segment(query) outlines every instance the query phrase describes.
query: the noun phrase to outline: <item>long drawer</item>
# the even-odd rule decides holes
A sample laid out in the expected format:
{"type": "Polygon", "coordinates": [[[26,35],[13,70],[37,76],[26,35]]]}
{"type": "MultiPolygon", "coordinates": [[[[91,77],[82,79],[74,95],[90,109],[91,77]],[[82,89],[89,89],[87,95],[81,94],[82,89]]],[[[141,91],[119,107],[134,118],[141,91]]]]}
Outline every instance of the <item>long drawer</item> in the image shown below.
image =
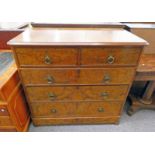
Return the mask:
{"type": "Polygon", "coordinates": [[[50,69],[46,68],[42,69],[41,68],[37,69],[36,68],[28,69],[23,69],[19,70],[21,71],[22,78],[25,85],[49,85],[60,84],[58,85],[67,84],[98,84],[102,85],[117,84],[128,84],[132,81],[135,71],[135,69],[133,68],[127,67],[129,68],[95,68],[71,69],[67,68],[61,69],[63,68],[55,69],[50,69]]]}
{"type": "Polygon", "coordinates": [[[22,67],[34,66],[37,67],[43,67],[70,66],[74,66],[78,64],[83,66],[94,66],[115,65],[136,65],[141,51],[141,48],[137,47],[84,47],[80,48],[72,47],[38,47],[40,48],[34,47],[19,47],[17,48],[16,49],[16,53],[18,60],[19,65],[22,67]],[[81,54],[78,54],[79,51],[81,51],[81,54]]]}
{"type": "Polygon", "coordinates": [[[73,101],[80,101],[78,100],[85,101],[122,101],[125,99],[128,88],[128,85],[123,85],[121,86],[64,86],[56,86],[38,87],[26,87],[27,94],[30,101],[31,102],[54,102],[58,101],[62,102],[73,101]]]}
{"type": "Polygon", "coordinates": [[[118,116],[120,113],[122,105],[122,103],[118,102],[64,102],[58,103],[54,102],[56,103],[42,103],[32,104],[30,105],[31,107],[32,116],[35,117],[90,117],[97,116],[101,117],[108,116],[118,116]]]}

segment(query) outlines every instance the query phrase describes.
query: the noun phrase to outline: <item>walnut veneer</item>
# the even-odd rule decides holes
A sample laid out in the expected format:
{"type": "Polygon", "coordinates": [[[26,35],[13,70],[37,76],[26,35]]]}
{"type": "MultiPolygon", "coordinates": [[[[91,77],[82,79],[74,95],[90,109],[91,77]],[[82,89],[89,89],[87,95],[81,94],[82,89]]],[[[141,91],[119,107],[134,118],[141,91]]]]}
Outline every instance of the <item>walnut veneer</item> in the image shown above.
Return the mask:
{"type": "Polygon", "coordinates": [[[143,48],[147,43],[146,41],[124,30],[118,29],[86,30],[28,30],[9,42],[13,49],[17,65],[27,98],[31,112],[31,116],[34,124],[37,125],[64,124],[80,124],[103,123],[118,123],[126,98],[134,77],[136,68],[143,48]]]}

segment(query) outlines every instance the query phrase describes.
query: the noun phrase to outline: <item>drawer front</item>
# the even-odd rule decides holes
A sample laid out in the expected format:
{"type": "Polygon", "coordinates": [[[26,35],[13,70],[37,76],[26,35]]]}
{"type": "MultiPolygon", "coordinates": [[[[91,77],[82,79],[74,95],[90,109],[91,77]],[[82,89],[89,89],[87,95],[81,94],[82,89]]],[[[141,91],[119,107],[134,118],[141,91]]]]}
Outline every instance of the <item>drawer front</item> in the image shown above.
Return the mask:
{"type": "Polygon", "coordinates": [[[95,48],[91,48],[87,47],[89,48],[82,48],[81,57],[81,65],[101,66],[106,65],[135,65],[138,63],[139,55],[140,57],[141,48],[130,48],[114,47],[116,48],[107,47],[99,48],[101,47],[95,48]]]}
{"type": "Polygon", "coordinates": [[[122,105],[122,103],[118,102],[104,102],[106,103],[100,102],[76,102],[72,103],[68,102],[67,103],[63,102],[59,103],[43,103],[31,104],[31,110],[33,117],[72,117],[86,117],[91,116],[89,117],[96,116],[118,116],[120,113],[122,105]]]}
{"type": "Polygon", "coordinates": [[[96,68],[92,68],[88,69],[22,69],[21,72],[22,77],[25,85],[44,85],[65,84],[101,84],[105,85],[110,84],[128,84],[131,82],[135,72],[135,69],[133,68],[102,68],[104,69],[96,68]]]}
{"type": "Polygon", "coordinates": [[[102,69],[84,69],[80,71],[80,74],[79,83],[85,84],[101,84],[105,85],[122,84],[128,84],[132,81],[135,71],[135,69],[133,68],[106,68],[102,69]]]}
{"type": "Polygon", "coordinates": [[[63,66],[73,66],[77,64],[77,49],[73,48],[46,48],[48,47],[44,48],[44,47],[37,48],[31,47],[33,48],[20,48],[20,47],[15,50],[18,60],[20,66],[23,67],[34,66],[39,67],[44,66],[48,67],[63,66]]]}
{"type": "Polygon", "coordinates": [[[9,116],[9,114],[6,106],[0,105],[0,116],[9,116]]]}
{"type": "Polygon", "coordinates": [[[11,121],[10,117],[6,116],[0,116],[0,126],[13,126],[12,119],[11,121]]]}
{"type": "Polygon", "coordinates": [[[67,87],[60,86],[62,87],[58,86],[54,87],[55,86],[49,87],[51,86],[45,87],[28,87],[26,88],[27,94],[29,98],[30,102],[52,102],[59,101],[63,102],[72,101],[99,101],[118,101],[123,100],[125,99],[128,88],[129,87],[125,85],[121,86],[65,86],[67,87]]]}
{"type": "Polygon", "coordinates": [[[50,85],[57,84],[65,84],[76,83],[77,71],[73,69],[46,69],[41,69],[33,68],[31,69],[21,69],[21,73],[24,84],[35,84],[33,85],[40,84],[50,85]]]}

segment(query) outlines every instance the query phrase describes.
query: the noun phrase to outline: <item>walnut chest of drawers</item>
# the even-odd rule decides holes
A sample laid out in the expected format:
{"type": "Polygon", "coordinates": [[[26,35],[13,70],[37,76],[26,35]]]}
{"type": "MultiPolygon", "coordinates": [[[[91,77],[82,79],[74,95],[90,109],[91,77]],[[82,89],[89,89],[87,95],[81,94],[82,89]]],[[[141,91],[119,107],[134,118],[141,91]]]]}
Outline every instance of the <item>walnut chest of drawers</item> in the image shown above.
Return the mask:
{"type": "Polygon", "coordinates": [[[87,30],[54,30],[28,30],[15,38],[8,43],[13,49],[16,61],[30,108],[32,120],[35,125],[67,124],[84,124],[107,123],[118,123],[127,96],[134,77],[136,68],[143,48],[147,43],[146,41],[124,30],[117,29],[87,30]]]}

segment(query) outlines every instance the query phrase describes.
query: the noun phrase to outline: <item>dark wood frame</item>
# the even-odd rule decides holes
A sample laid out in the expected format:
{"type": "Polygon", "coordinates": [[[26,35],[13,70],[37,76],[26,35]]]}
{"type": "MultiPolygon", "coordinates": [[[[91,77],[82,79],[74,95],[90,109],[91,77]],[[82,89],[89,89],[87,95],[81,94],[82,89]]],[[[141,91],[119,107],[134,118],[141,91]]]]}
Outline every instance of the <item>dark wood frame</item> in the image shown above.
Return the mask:
{"type": "Polygon", "coordinates": [[[79,23],[73,24],[69,23],[71,24],[59,23],[37,23],[33,22],[31,23],[32,27],[37,28],[124,28],[125,25],[121,23],[117,23],[113,24],[115,23],[109,23],[111,22],[107,23],[106,22],[104,23],[86,23],[88,24],[84,23],[79,23]]]}

